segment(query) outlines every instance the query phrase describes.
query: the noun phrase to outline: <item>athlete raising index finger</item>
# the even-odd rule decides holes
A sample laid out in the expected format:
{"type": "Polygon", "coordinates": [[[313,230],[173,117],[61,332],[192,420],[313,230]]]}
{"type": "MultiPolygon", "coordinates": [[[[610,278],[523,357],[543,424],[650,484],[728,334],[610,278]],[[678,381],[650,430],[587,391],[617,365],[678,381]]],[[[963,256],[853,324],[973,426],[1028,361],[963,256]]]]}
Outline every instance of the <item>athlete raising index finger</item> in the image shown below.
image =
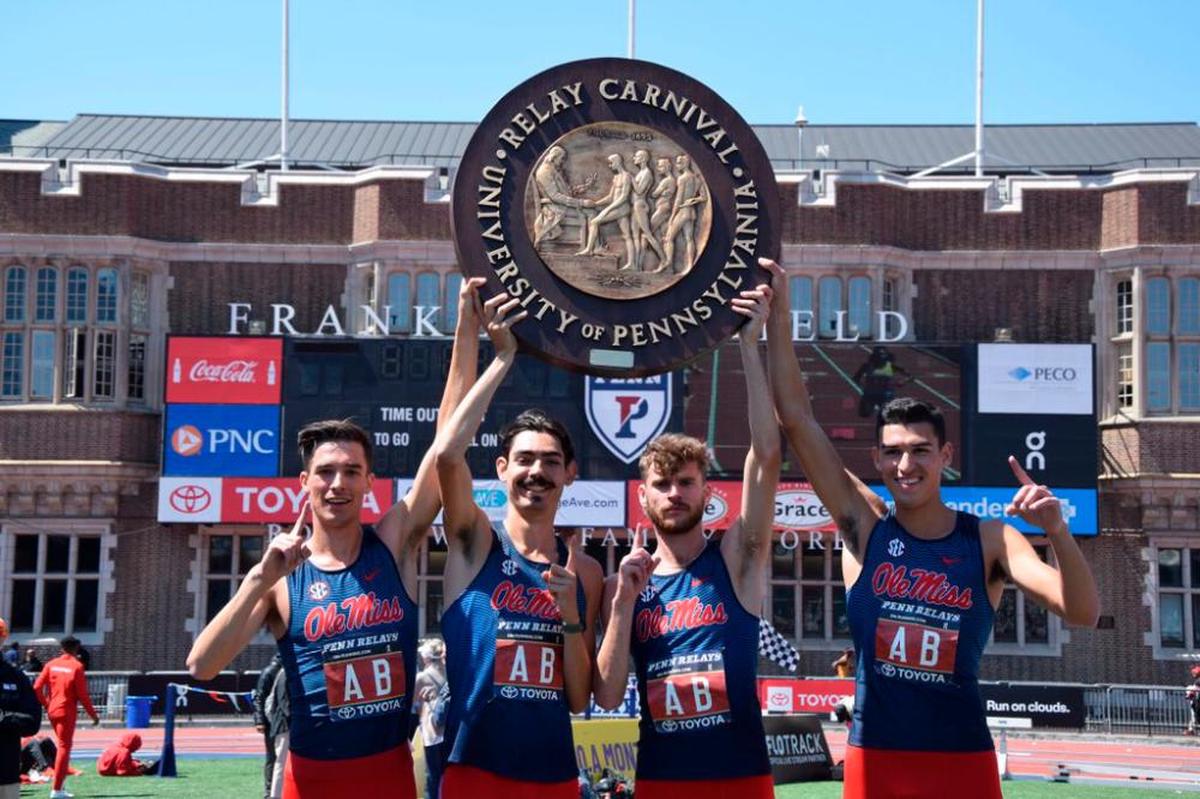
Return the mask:
{"type": "Polygon", "coordinates": [[[480,308],[496,354],[435,443],[438,475],[444,500],[448,551],[445,575],[447,606],[442,618],[450,693],[445,738],[453,742],[442,784],[442,799],[477,799],[484,796],[511,799],[553,799],[579,796],[569,713],[583,711],[590,697],[595,620],[602,580],[599,563],[555,536],[554,519],[564,487],[575,479],[574,447],[564,426],[539,411],[525,411],[502,430],[495,474],[506,484],[508,504],[505,521],[494,526],[475,503],[466,453],[495,393],[516,358],[517,344],[510,327],[525,317],[516,300],[499,293],[480,308]]]}
{"type": "MultiPolygon", "coordinates": [[[[1021,532],[1005,523],[955,511],[941,502],[940,479],[953,454],[940,410],[910,398],[893,399],[880,408],[873,460],[896,505],[891,512],[847,471],[816,419],[789,335],[786,311],[780,308],[771,318],[768,348],[777,408],[783,427],[809,481],[836,522],[845,542],[841,561],[850,625],[858,655],[856,699],[846,759],[844,797],[851,799],[949,798],[965,796],[1000,799],[998,771],[978,685],[979,664],[1006,581],[1010,579],[1025,593],[1073,625],[1094,626],[1098,613],[1098,598],[1091,572],[1060,513],[1059,502],[1045,486],[1036,486],[1010,458],[1020,486],[1009,509],[1045,532],[1058,566],[1044,564],[1021,532]]],[[[782,281],[783,271],[775,262],[762,261],[782,281]]]]}
{"type": "MultiPolygon", "coordinates": [[[[298,479],[306,499],[293,529],[274,538],[259,564],[252,567],[235,595],[199,635],[188,658],[189,669],[198,679],[209,679],[232,660],[265,624],[274,634],[287,679],[291,713],[284,797],[323,799],[350,795],[417,796],[408,739],[417,638],[415,554],[440,505],[432,449],[423,459],[410,492],[385,514],[375,529],[360,522],[364,500],[373,484],[371,437],[364,429],[347,420],[326,420],[306,425],[297,436],[303,469],[298,479]],[[312,536],[305,539],[305,522],[311,520],[312,536]]],[[[472,297],[476,281],[466,281],[460,294],[459,317],[449,375],[439,414],[440,427],[473,381],[478,355],[479,320],[472,297]]]]}
{"type": "Polygon", "coordinates": [[[706,481],[708,454],[703,441],[679,434],[663,434],[650,443],[641,457],[639,499],[654,528],[657,558],[639,547],[623,560],[618,573],[606,585],[604,605],[610,613],[597,663],[597,703],[612,708],[623,700],[631,652],[636,670],[641,704],[637,766],[637,795],[649,799],[770,799],[774,794],[756,687],[760,611],[767,592],[766,574],[774,516],[774,501],[780,465],[780,440],[759,341],[773,299],[770,287],[763,284],[733,300],[733,309],[749,318],[738,334],[746,383],[751,444],[745,460],[741,512],[719,541],[706,539],[702,519],[711,491],[706,481]]]}

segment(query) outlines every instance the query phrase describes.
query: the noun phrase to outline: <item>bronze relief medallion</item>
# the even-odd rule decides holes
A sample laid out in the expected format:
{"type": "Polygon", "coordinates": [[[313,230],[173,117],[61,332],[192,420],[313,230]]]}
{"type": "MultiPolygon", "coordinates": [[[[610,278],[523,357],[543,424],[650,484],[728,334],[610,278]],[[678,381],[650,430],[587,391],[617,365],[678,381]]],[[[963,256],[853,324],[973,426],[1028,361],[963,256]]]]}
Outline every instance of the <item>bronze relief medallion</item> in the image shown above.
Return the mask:
{"type": "Polygon", "coordinates": [[[678,367],[727,339],[745,319],[728,308],[732,297],[766,279],[757,257],[778,257],[778,193],[769,161],[750,127],[715,93],[683,74],[646,62],[621,59],[595,59],[556,66],[511,90],[480,123],[460,161],[453,189],[452,221],[460,266],[467,275],[487,277],[486,297],[502,291],[518,298],[529,316],[513,328],[524,349],[568,368],[608,376],[648,375],[678,367]]]}

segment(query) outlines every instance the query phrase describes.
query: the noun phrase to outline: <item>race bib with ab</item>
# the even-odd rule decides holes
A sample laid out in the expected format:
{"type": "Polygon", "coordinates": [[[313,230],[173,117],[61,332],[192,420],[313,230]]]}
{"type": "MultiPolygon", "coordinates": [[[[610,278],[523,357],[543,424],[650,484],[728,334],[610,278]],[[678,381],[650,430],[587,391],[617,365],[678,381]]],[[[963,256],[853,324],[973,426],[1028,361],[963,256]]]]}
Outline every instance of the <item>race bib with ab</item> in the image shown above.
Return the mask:
{"type": "Polygon", "coordinates": [[[657,732],[666,734],[712,728],[731,722],[723,653],[718,651],[676,655],[647,664],[647,694],[650,716],[657,732]]]}
{"type": "Polygon", "coordinates": [[[564,690],[563,657],[563,640],[560,622],[517,621],[502,619],[498,622],[496,636],[496,649],[493,678],[495,695],[507,699],[542,701],[560,701],[564,690]]]}
{"type": "Polygon", "coordinates": [[[366,647],[347,652],[323,652],[323,666],[330,720],[347,721],[361,718],[401,712],[406,708],[406,675],[403,651],[390,651],[385,647],[366,647]]]}

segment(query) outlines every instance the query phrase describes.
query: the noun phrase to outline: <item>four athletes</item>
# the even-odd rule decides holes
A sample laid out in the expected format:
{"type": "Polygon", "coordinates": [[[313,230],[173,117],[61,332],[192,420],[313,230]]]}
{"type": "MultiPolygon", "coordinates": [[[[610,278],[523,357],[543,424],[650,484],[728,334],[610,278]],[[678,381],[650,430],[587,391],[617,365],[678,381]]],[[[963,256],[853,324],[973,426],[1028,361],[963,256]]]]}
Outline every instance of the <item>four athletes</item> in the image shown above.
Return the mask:
{"type": "MultiPolygon", "coordinates": [[[[373,529],[359,524],[363,500],[372,483],[370,437],[348,421],[310,424],[299,435],[307,502],[292,531],[277,536],[229,603],[199,636],[187,663],[197,678],[213,677],[266,625],[278,641],[293,705],[286,797],[325,797],[353,793],[416,796],[408,745],[416,649],[415,554],[441,505],[446,533],[444,636],[449,690],[442,799],[576,797],[579,789],[569,714],[583,711],[594,693],[601,707],[620,704],[632,659],[642,704],[636,786],[648,799],[773,796],[756,687],[759,615],[765,602],[782,426],[805,473],[845,539],[842,567],[857,662],[855,711],[846,761],[846,798],[1000,796],[996,764],[978,690],[978,666],[1006,580],[1073,624],[1094,625],[1099,603],[1090,570],[1063,519],[1059,500],[1009,459],[1019,487],[1007,511],[1044,530],[1054,554],[1054,566],[1042,561],[1023,535],[1010,526],[952,510],[940,500],[940,479],[952,455],[940,411],[922,402],[897,398],[879,409],[874,457],[894,510],[847,472],[816,420],[791,343],[786,301],[767,284],[742,292],[730,307],[748,318],[740,335],[751,438],[739,517],[718,541],[707,538],[702,524],[709,459],[705,442],[672,433],[650,442],[641,459],[638,498],[654,528],[655,550],[635,547],[605,583],[600,565],[554,529],[561,492],[578,474],[567,428],[538,410],[525,411],[503,427],[495,469],[509,499],[504,521],[493,521],[475,504],[466,452],[518,352],[511,328],[527,314],[504,293],[481,302],[475,279],[464,282],[449,381],[440,410],[438,438],[423,461],[411,491],[373,529]],[[477,381],[473,379],[480,328],[492,339],[496,356],[477,381]],[[764,325],[768,330],[769,381],[758,348],[764,325]],[[607,626],[597,653],[597,620],[607,626]]],[[[774,262],[762,261],[779,288],[784,274],[774,262]]]]}

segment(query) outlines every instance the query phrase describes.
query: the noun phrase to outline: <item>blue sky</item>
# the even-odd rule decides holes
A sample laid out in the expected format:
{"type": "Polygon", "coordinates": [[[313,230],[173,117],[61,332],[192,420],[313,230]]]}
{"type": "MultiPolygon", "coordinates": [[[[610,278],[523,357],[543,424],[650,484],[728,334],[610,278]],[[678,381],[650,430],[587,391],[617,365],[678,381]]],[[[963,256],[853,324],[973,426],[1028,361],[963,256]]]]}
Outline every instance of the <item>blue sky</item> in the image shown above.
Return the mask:
{"type": "MultiPolygon", "coordinates": [[[[752,123],[790,123],[801,103],[811,123],[945,124],[973,122],[975,0],[732,0],[638,0],[637,56],[684,71],[719,91],[752,123]]],[[[627,0],[540,0],[411,2],[407,0],[291,0],[293,118],[475,121],[511,87],[539,70],[571,59],[625,55],[627,0]]],[[[6,4],[0,23],[0,41],[5,57],[0,118],[67,119],[81,112],[268,117],[279,115],[280,0],[29,0],[6,4]]],[[[989,123],[1194,121],[1200,118],[1200,65],[1194,40],[1200,25],[1199,0],[988,0],[985,117],[989,123]]]]}

